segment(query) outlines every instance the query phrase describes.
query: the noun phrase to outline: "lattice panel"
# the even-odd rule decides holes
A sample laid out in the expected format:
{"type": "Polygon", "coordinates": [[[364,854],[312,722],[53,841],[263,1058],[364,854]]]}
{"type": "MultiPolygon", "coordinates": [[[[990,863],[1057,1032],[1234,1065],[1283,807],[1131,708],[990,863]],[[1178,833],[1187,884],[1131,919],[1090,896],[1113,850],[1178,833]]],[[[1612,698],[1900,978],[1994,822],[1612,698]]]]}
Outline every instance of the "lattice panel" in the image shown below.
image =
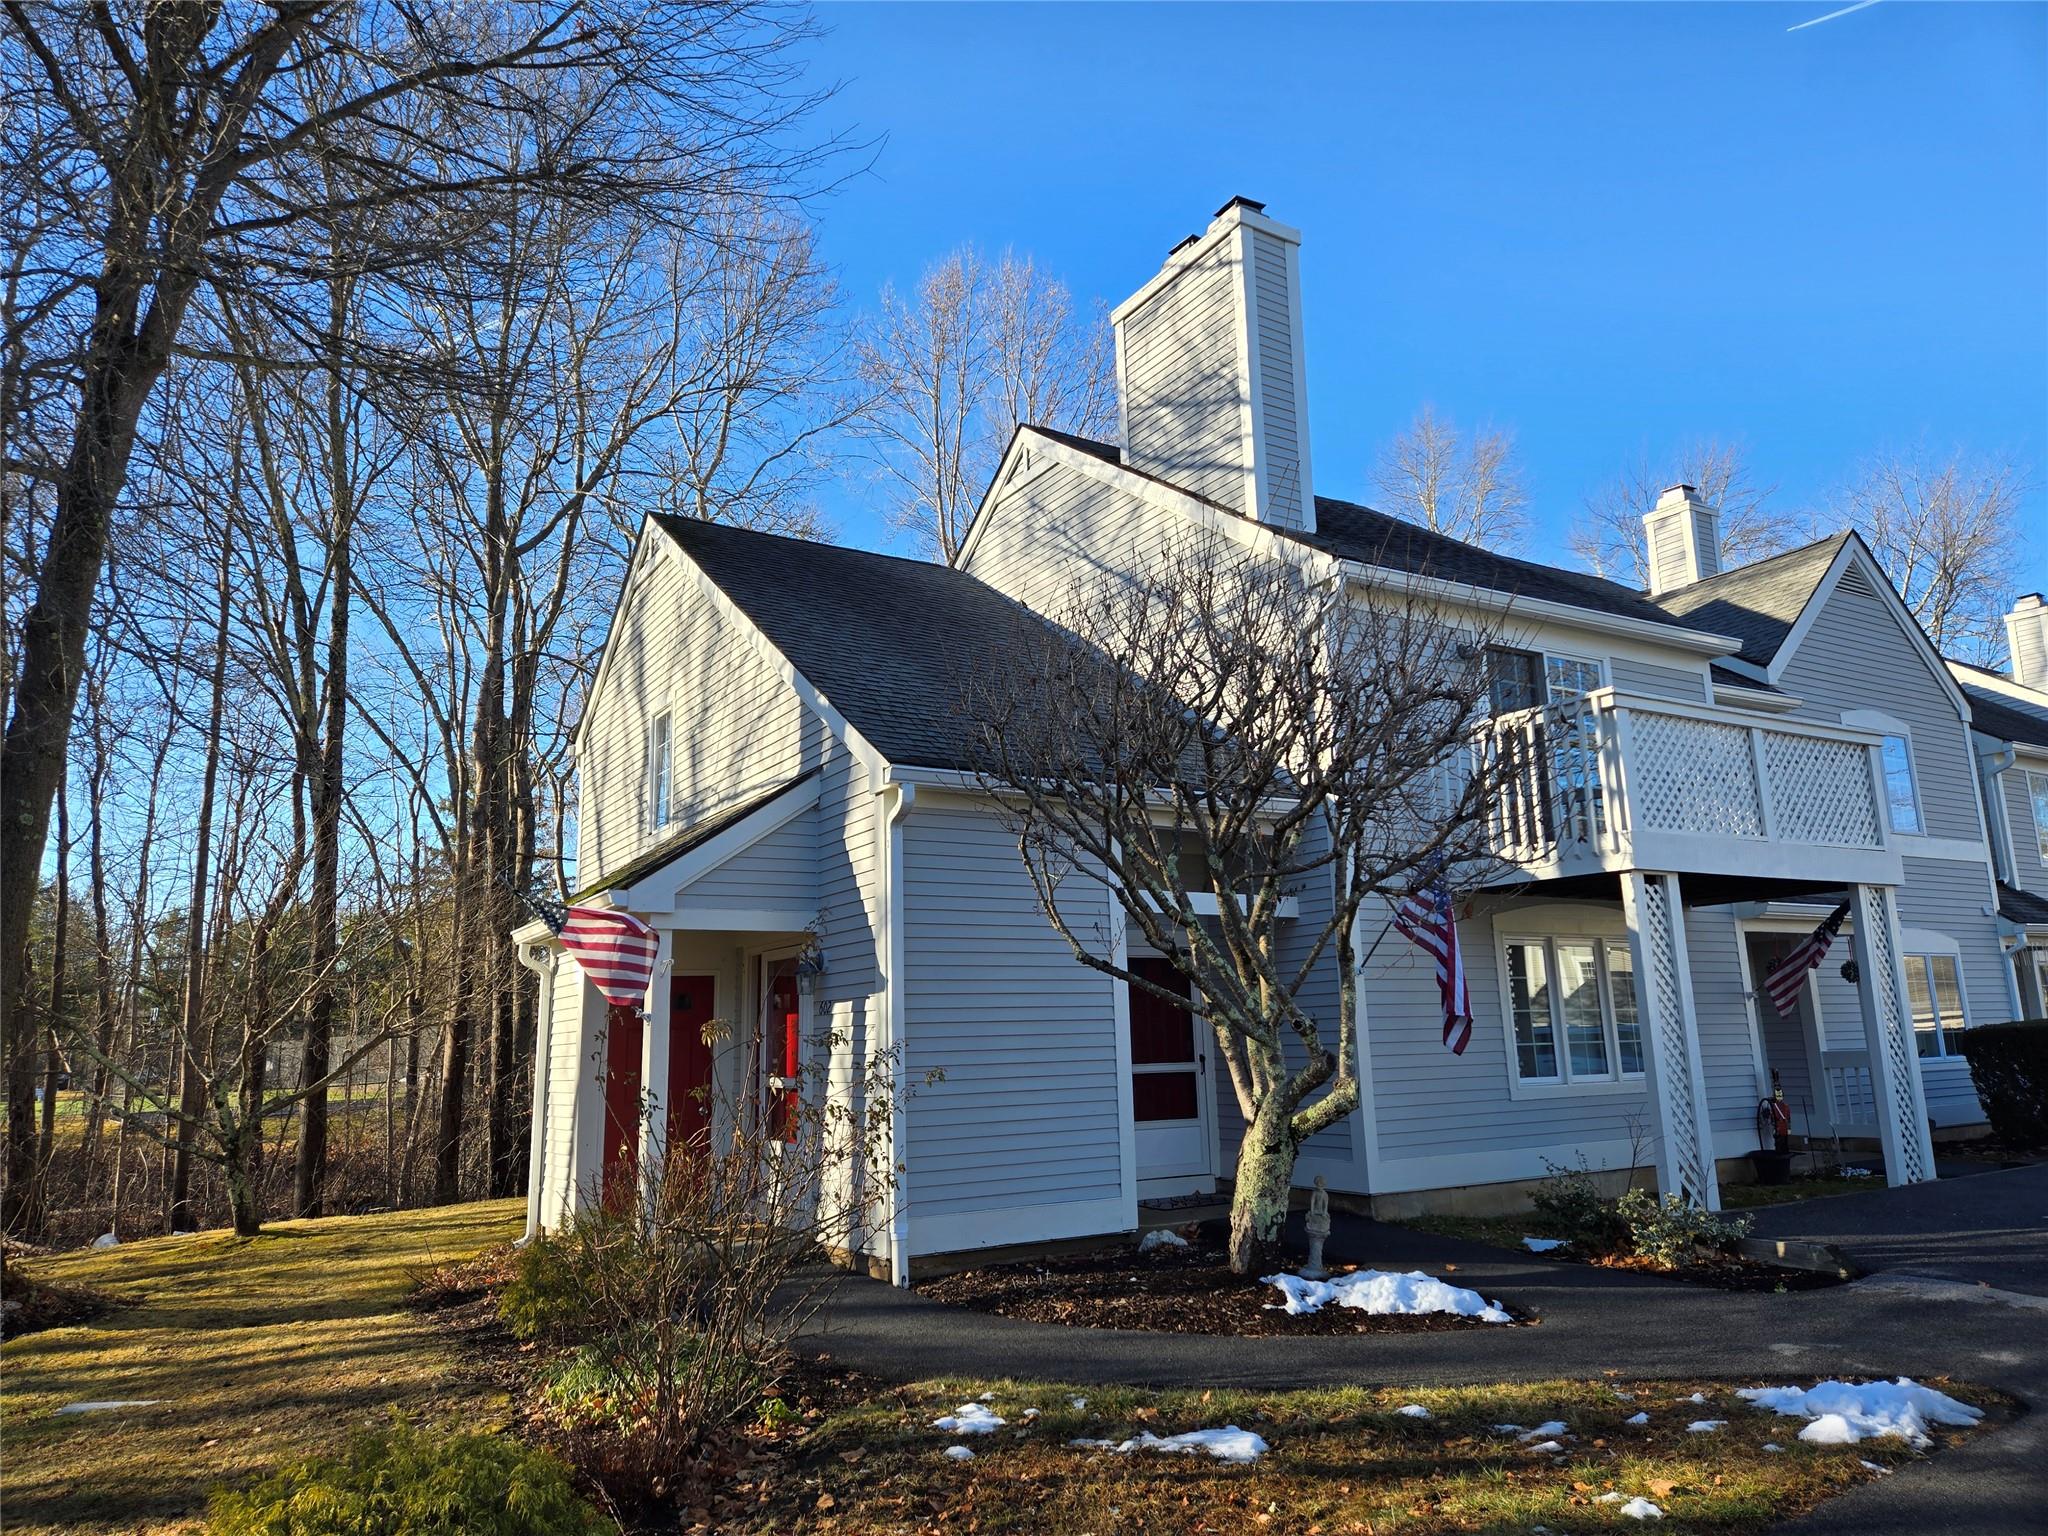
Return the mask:
{"type": "Polygon", "coordinates": [[[1746,728],[1657,712],[1639,711],[1633,716],[1629,779],[1631,807],[1636,825],[1661,831],[1759,838],[1764,832],[1762,809],[1746,728]]]}
{"type": "Polygon", "coordinates": [[[1864,890],[1870,919],[1866,939],[1870,974],[1867,978],[1880,1026],[1888,1081],[1888,1111],[1892,1114],[1901,1165],[1900,1176],[1904,1182],[1919,1182],[1932,1176],[1924,1129],[1914,1091],[1918,1067],[1913,1026],[1898,987],[1898,960],[1891,941],[1894,927],[1890,893],[1880,886],[1864,890]]]}
{"type": "Polygon", "coordinates": [[[1868,749],[1853,744],[1789,732],[1765,731],[1764,756],[1777,835],[1784,840],[1830,845],[1874,848],[1882,845],[1880,816],[1870,770],[1868,749]]]}
{"type": "Polygon", "coordinates": [[[1660,1128],[1682,1191],[1691,1201],[1703,1203],[1708,1183],[1701,1155],[1699,1130],[1701,1107],[1694,1102],[1691,1056],[1673,933],[1673,923],[1682,920],[1682,913],[1674,912],[1664,882],[1654,877],[1641,877],[1644,894],[1641,918],[1651,963],[1649,981],[1655,1001],[1656,1032],[1661,1060],[1660,1128]]]}

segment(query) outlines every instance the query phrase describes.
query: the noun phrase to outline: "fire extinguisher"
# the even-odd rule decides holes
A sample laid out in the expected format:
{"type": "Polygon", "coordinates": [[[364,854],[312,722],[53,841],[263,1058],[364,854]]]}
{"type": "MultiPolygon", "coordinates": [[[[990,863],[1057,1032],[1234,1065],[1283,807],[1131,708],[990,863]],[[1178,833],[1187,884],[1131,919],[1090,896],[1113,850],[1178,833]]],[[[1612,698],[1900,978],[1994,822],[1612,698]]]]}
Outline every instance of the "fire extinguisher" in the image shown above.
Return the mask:
{"type": "Polygon", "coordinates": [[[1759,1102],[1757,1113],[1757,1119],[1760,1141],[1767,1141],[1779,1153],[1790,1152],[1790,1115],[1777,1070],[1772,1070],[1772,1094],[1759,1102]]]}

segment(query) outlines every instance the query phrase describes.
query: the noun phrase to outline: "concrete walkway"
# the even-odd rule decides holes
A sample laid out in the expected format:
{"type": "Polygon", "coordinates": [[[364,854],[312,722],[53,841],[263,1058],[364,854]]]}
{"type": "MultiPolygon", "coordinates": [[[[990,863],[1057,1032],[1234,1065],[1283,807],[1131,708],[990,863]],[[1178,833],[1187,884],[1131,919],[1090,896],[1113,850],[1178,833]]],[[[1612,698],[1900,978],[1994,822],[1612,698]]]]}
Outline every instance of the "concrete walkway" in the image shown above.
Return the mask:
{"type": "Polygon", "coordinates": [[[1286,1340],[1205,1337],[1054,1327],[960,1310],[850,1276],[841,1282],[815,1342],[848,1365],[892,1380],[941,1375],[1143,1385],[1280,1389],[1345,1383],[1389,1386],[1593,1376],[1606,1369],[1643,1377],[1697,1376],[1747,1384],[1840,1376],[1947,1376],[2009,1391],[2035,1410],[1966,1446],[1843,1497],[1785,1530],[1806,1533],[2048,1533],[2048,1431],[2038,1410],[2048,1404],[2048,1167],[2028,1167],[1902,1190],[1814,1201],[1757,1213],[1759,1234],[1836,1241],[1875,1274],[1833,1289],[1781,1295],[1726,1293],[1649,1277],[1539,1260],[1340,1215],[1327,1250],[1338,1261],[1394,1269],[1426,1268],[1538,1314],[1541,1327],[1286,1340]]]}

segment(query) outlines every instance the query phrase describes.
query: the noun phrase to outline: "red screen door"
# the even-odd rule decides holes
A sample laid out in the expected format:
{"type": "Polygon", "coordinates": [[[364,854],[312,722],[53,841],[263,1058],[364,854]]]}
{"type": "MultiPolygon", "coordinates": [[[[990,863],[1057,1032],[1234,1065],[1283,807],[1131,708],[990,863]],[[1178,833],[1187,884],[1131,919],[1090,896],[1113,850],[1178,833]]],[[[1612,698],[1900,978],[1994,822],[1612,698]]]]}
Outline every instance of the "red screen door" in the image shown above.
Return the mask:
{"type": "Polygon", "coordinates": [[[769,1134],[776,1139],[793,1142],[798,1135],[801,1060],[799,998],[794,958],[765,962],[764,1009],[761,1038],[764,1103],[769,1134]]]}
{"type": "MultiPolygon", "coordinates": [[[[1139,987],[1131,987],[1129,1005],[1132,1054],[1133,1119],[1138,1122],[1191,1121],[1200,1117],[1197,1059],[1190,1013],[1139,987]]],[[[1165,959],[1134,958],[1132,973],[1157,986],[1184,995],[1189,984],[1177,969],[1165,959]]]]}
{"type": "Polygon", "coordinates": [[[711,1086],[712,1050],[703,1030],[713,1017],[714,978],[708,975],[675,976],[671,989],[670,1046],[667,1093],[667,1143],[672,1153],[680,1150],[686,1155],[702,1156],[709,1149],[711,1132],[709,1095],[711,1086]]]}
{"type": "Polygon", "coordinates": [[[605,1118],[602,1163],[602,1198],[607,1209],[618,1209],[632,1199],[637,1183],[641,1101],[641,1067],[642,1025],[636,1009],[612,1006],[607,1013],[605,1061],[605,1118]]]}

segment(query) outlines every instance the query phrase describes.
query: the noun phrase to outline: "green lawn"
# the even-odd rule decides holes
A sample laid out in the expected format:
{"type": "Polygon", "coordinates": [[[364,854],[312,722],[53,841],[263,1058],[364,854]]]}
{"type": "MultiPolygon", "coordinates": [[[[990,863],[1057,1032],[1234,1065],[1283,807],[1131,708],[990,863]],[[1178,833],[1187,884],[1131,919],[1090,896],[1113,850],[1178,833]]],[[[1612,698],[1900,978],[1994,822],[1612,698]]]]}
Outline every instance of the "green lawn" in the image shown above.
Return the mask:
{"type": "Polygon", "coordinates": [[[334,1447],[352,1427],[379,1420],[396,1404],[410,1414],[476,1423],[501,1419],[503,1401],[466,1379],[437,1325],[403,1305],[419,1274],[518,1235],[524,1203],[511,1200],[426,1210],[275,1224],[251,1241],[216,1232],[50,1256],[21,1266],[40,1278],[107,1289],[130,1303],[85,1324],[33,1334],[0,1346],[0,1457],[4,1457],[7,1532],[156,1532],[191,1529],[212,1485],[246,1481],[294,1455],[334,1447]],[[154,1407],[60,1417],[54,1411],[67,1402],[107,1399],[162,1399],[154,1407]]]}

